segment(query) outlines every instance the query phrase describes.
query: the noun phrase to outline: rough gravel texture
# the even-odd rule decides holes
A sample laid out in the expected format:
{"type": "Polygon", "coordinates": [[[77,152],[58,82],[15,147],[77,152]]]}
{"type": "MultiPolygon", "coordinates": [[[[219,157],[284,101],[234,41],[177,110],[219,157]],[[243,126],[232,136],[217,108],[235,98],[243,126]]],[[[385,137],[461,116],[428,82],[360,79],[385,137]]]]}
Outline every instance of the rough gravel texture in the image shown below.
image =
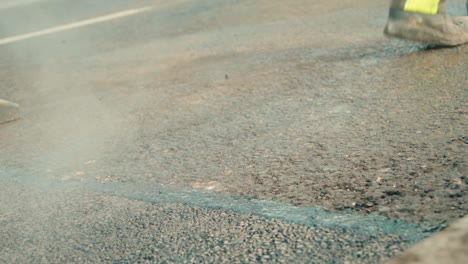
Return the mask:
{"type": "Polygon", "coordinates": [[[0,197],[3,202],[13,196],[19,199],[13,202],[0,204],[0,263],[286,263],[378,263],[408,248],[399,236],[370,235],[347,232],[340,229],[330,229],[289,224],[278,220],[268,220],[252,215],[241,215],[228,211],[219,211],[181,205],[155,205],[123,198],[73,190],[58,190],[50,187],[47,191],[17,186],[13,189],[1,187],[0,197]],[[13,204],[18,207],[15,211],[10,210],[13,204]]]}

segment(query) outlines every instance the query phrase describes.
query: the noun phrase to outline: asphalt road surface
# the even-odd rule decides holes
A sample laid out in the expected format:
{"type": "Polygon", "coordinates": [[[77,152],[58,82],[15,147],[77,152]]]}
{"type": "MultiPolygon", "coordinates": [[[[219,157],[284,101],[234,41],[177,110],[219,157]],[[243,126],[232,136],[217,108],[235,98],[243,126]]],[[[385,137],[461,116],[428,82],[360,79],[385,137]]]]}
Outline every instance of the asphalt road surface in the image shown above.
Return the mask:
{"type": "MultiPolygon", "coordinates": [[[[383,38],[382,32],[388,10],[387,1],[223,0],[99,0],[21,0],[0,2],[0,97],[21,104],[21,120],[0,125],[0,263],[139,263],[381,263],[468,213],[467,132],[468,46],[440,50],[422,45],[383,38]]],[[[464,1],[450,1],[450,15],[464,15],[464,1]]]]}

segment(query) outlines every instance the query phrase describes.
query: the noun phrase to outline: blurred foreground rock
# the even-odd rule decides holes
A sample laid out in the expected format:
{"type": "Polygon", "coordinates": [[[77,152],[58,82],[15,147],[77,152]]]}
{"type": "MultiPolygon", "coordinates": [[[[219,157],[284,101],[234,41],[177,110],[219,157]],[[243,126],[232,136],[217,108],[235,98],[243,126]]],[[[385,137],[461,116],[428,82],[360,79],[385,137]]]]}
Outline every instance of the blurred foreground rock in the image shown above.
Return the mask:
{"type": "Polygon", "coordinates": [[[447,264],[463,264],[468,263],[468,216],[465,216],[462,220],[458,221],[442,232],[435,235],[423,241],[400,256],[385,263],[387,264],[408,264],[413,263],[438,264],[442,263],[447,264]]]}
{"type": "Polygon", "coordinates": [[[19,106],[16,104],[0,99],[0,124],[6,122],[14,120],[18,118],[19,118],[19,106]]]}

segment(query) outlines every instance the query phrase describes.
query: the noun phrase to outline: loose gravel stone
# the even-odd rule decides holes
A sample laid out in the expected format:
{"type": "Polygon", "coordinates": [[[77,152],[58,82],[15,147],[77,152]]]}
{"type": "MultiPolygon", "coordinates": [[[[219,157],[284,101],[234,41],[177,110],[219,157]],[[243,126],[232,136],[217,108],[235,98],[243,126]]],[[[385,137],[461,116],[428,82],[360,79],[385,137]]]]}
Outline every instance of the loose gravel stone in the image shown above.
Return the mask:
{"type": "Polygon", "coordinates": [[[290,224],[274,219],[266,219],[252,215],[242,215],[229,211],[212,210],[179,204],[150,204],[91,192],[51,190],[44,191],[16,186],[16,188],[0,188],[0,195],[1,205],[0,260],[9,263],[65,263],[69,262],[94,263],[252,263],[260,262],[277,263],[343,263],[347,261],[363,263],[378,263],[390,258],[408,247],[401,237],[389,235],[373,235],[350,232],[337,228],[308,227],[300,225],[290,224]]]}

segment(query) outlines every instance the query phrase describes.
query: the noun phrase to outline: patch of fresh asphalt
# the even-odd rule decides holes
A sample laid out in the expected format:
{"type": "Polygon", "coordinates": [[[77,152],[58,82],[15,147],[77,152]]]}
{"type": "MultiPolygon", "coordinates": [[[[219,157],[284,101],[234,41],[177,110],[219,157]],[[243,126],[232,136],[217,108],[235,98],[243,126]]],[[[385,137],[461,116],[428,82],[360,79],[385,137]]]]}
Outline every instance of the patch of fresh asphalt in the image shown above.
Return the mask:
{"type": "Polygon", "coordinates": [[[400,220],[393,220],[377,215],[361,215],[351,212],[332,212],[317,208],[296,207],[289,204],[267,200],[254,200],[251,196],[227,195],[188,189],[177,189],[169,186],[141,183],[111,182],[107,183],[91,182],[76,182],[47,180],[47,175],[24,176],[29,173],[22,171],[0,171],[0,182],[13,183],[45,190],[50,188],[63,189],[78,189],[103,193],[156,204],[181,204],[218,210],[227,210],[242,214],[250,214],[269,219],[279,219],[288,223],[300,224],[311,227],[317,226],[327,228],[336,228],[348,231],[372,235],[393,235],[401,237],[405,242],[414,243],[428,236],[440,228],[440,224],[428,222],[412,223],[400,220]]]}
{"type": "MultiPolygon", "coordinates": [[[[321,217],[331,217],[335,214],[305,209],[305,215],[296,208],[267,201],[258,201],[242,198],[214,196],[207,194],[171,190],[164,188],[154,189],[135,185],[121,186],[114,184],[99,185],[82,183],[68,184],[40,181],[34,182],[21,178],[7,180],[2,172],[1,177],[0,200],[9,202],[0,204],[0,263],[62,263],[66,262],[93,263],[283,263],[380,263],[407,248],[411,241],[395,234],[384,234],[364,228],[341,228],[341,221],[335,226],[332,219],[325,220],[321,217]],[[316,215],[319,220],[306,220],[316,215]],[[137,199],[128,199],[122,196],[126,196],[137,199]]],[[[409,226],[400,222],[399,226],[407,231],[409,226]]],[[[361,220],[355,224],[369,225],[361,220]]],[[[352,215],[349,220],[358,219],[352,215]]]]}

